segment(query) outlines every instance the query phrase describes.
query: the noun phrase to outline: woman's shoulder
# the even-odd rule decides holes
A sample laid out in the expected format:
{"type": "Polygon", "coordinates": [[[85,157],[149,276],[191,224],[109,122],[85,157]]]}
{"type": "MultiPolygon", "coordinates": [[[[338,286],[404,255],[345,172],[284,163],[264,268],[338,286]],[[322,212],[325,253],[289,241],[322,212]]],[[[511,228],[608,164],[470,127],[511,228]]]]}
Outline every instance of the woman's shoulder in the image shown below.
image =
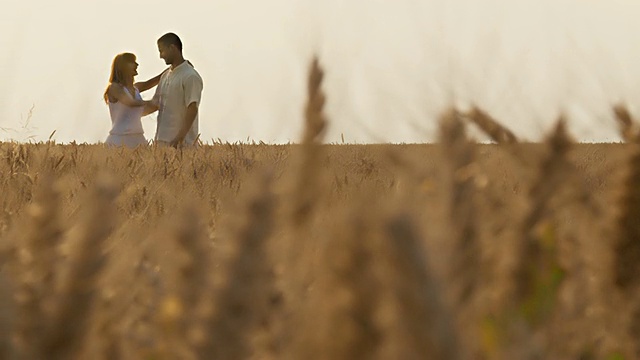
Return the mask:
{"type": "Polygon", "coordinates": [[[114,82],[108,85],[109,90],[114,91],[124,91],[124,86],[118,83],[114,82]]]}
{"type": "Polygon", "coordinates": [[[124,87],[121,84],[113,82],[115,83],[110,83],[107,88],[107,94],[109,98],[109,101],[113,103],[118,102],[119,95],[124,91],[124,87]]]}

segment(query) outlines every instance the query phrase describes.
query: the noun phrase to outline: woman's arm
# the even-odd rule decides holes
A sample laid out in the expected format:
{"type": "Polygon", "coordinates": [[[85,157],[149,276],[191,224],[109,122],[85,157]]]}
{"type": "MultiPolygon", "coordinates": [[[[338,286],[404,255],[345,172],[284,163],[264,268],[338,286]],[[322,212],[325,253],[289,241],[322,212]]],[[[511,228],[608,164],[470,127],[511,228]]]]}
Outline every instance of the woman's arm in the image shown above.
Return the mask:
{"type": "Polygon", "coordinates": [[[149,101],[144,107],[142,117],[146,116],[158,110],[158,106],[151,101],[149,101]]]}
{"type": "Polygon", "coordinates": [[[108,92],[111,97],[124,104],[128,106],[136,107],[139,106],[143,106],[147,105],[148,101],[134,99],[132,96],[127,93],[121,85],[117,84],[110,84],[108,92]]]}
{"type": "Polygon", "coordinates": [[[138,82],[137,82],[133,85],[141,92],[143,92],[157,86],[163,73],[167,71],[170,68],[166,69],[156,76],[146,81],[138,82]]]}

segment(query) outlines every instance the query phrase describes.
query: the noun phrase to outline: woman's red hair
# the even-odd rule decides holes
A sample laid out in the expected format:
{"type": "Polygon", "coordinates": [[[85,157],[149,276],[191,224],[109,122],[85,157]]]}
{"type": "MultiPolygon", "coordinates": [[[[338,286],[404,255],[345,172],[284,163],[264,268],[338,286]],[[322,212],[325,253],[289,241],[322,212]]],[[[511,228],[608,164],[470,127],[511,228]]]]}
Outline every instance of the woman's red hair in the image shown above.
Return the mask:
{"type": "Polygon", "coordinates": [[[136,56],[131,53],[122,53],[117,55],[116,55],[112,63],[111,69],[111,73],[109,79],[109,84],[106,89],[104,95],[104,99],[107,104],[109,100],[108,94],[109,88],[113,83],[124,85],[124,81],[123,70],[125,65],[136,61],[136,56]]]}

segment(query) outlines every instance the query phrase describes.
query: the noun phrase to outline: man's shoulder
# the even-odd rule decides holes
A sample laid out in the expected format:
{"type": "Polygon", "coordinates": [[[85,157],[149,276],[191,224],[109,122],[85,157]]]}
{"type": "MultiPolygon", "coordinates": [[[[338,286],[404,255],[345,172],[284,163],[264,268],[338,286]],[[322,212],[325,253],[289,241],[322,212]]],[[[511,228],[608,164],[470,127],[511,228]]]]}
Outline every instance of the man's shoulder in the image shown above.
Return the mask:
{"type": "Polygon", "coordinates": [[[185,74],[186,77],[189,77],[194,76],[200,79],[202,79],[200,75],[197,70],[193,67],[192,66],[188,66],[186,69],[185,74]]]}
{"type": "Polygon", "coordinates": [[[190,81],[203,82],[202,78],[198,72],[192,67],[190,66],[184,70],[181,75],[184,80],[190,81]]]}

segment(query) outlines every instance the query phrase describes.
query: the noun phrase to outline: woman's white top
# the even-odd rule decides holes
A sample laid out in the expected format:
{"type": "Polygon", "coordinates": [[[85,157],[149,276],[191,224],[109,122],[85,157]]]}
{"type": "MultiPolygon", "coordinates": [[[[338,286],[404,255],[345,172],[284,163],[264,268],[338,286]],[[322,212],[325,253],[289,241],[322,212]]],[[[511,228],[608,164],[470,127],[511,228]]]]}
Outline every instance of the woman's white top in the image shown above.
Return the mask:
{"type": "MultiPolygon", "coordinates": [[[[109,133],[113,135],[120,135],[143,134],[144,131],[142,126],[141,119],[144,108],[143,106],[128,106],[119,101],[117,102],[109,102],[109,110],[112,124],[112,128],[109,133]]],[[[136,87],[133,98],[137,100],[142,100],[140,93],[136,87]]],[[[127,94],[131,95],[128,89],[124,87],[127,94]]]]}

